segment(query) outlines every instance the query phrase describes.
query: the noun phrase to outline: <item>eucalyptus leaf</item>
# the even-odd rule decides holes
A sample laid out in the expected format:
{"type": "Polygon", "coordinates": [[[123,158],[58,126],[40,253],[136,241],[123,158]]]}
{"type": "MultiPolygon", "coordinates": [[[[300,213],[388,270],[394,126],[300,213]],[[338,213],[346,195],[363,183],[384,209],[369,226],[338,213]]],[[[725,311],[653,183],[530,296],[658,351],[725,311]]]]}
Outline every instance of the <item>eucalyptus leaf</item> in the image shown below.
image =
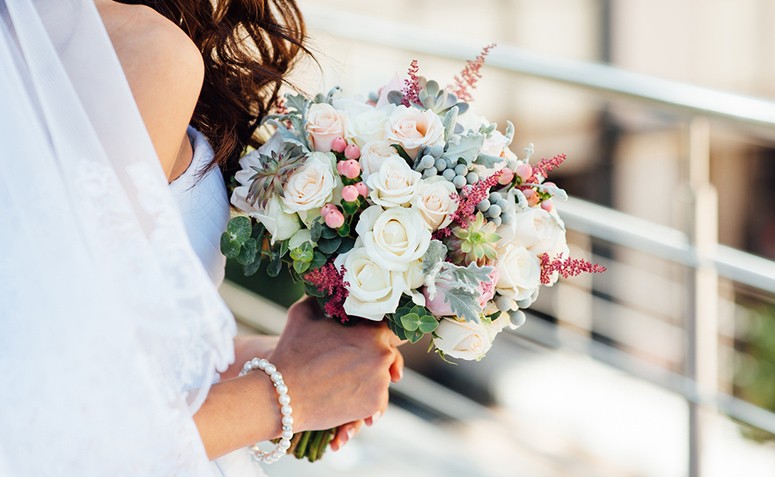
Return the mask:
{"type": "Polygon", "coordinates": [[[425,334],[418,330],[412,331],[407,331],[409,330],[405,331],[406,338],[409,342],[413,344],[416,343],[421,340],[424,335],[425,334]]]}
{"type": "Polygon", "coordinates": [[[237,257],[240,253],[241,245],[238,241],[234,240],[228,232],[224,232],[221,237],[220,245],[221,251],[227,258],[233,259],[237,257]]]}
{"type": "Polygon", "coordinates": [[[398,324],[393,320],[386,320],[389,328],[400,340],[408,340],[405,330],[398,324]]]}
{"type": "Polygon", "coordinates": [[[300,274],[300,275],[304,273],[308,270],[310,266],[310,262],[294,261],[293,264],[293,268],[296,273],[300,274]]]}
{"type": "Polygon", "coordinates": [[[439,321],[433,316],[428,314],[420,317],[419,327],[418,328],[420,332],[426,333],[430,333],[435,331],[439,325],[439,321]]]}
{"type": "Polygon", "coordinates": [[[403,93],[400,91],[393,90],[395,91],[392,91],[388,92],[387,97],[388,102],[392,104],[397,106],[402,104],[403,102],[403,93]]]}
{"type": "Polygon", "coordinates": [[[243,245],[236,259],[241,265],[247,265],[253,263],[256,259],[258,248],[256,240],[250,237],[243,245]]]}
{"type": "Polygon", "coordinates": [[[321,237],[325,239],[332,239],[338,236],[337,230],[336,229],[332,229],[326,226],[325,225],[322,229],[321,237]]]}
{"type": "Polygon", "coordinates": [[[262,262],[262,258],[259,253],[255,258],[253,262],[250,263],[243,266],[243,271],[245,276],[252,276],[256,274],[260,268],[262,262]]]}
{"type": "Polygon", "coordinates": [[[344,239],[343,237],[341,244],[337,250],[336,253],[340,255],[349,252],[353,248],[355,244],[355,240],[349,237],[345,237],[344,239]]]}
{"type": "Polygon", "coordinates": [[[415,331],[419,328],[420,324],[420,317],[415,313],[409,313],[401,316],[401,324],[404,329],[408,331],[415,331]]]}
{"type": "Polygon", "coordinates": [[[241,244],[248,240],[251,237],[252,231],[251,223],[249,218],[244,216],[238,216],[230,220],[227,226],[227,232],[233,237],[231,238],[241,244]]]}
{"type": "Polygon", "coordinates": [[[311,241],[317,243],[320,239],[324,230],[324,227],[318,217],[313,222],[312,226],[310,230],[311,237],[311,241]]]}
{"type": "Polygon", "coordinates": [[[260,222],[256,221],[253,225],[252,233],[252,237],[259,243],[261,243],[263,236],[265,232],[265,226],[260,222]]]}
{"type": "Polygon", "coordinates": [[[267,273],[270,277],[274,278],[278,276],[282,268],[282,256],[278,253],[273,253],[269,263],[267,267],[267,273]]]}
{"type": "Polygon", "coordinates": [[[284,257],[288,252],[289,250],[289,240],[284,240],[280,242],[280,246],[279,253],[280,258],[284,257]]]}
{"type": "Polygon", "coordinates": [[[318,243],[318,248],[323,254],[330,255],[336,252],[341,244],[343,238],[339,237],[336,237],[331,239],[321,239],[318,243]]]}
{"type": "Polygon", "coordinates": [[[312,261],[310,263],[310,270],[314,270],[321,267],[327,263],[327,258],[324,254],[317,250],[314,253],[312,261]]]}

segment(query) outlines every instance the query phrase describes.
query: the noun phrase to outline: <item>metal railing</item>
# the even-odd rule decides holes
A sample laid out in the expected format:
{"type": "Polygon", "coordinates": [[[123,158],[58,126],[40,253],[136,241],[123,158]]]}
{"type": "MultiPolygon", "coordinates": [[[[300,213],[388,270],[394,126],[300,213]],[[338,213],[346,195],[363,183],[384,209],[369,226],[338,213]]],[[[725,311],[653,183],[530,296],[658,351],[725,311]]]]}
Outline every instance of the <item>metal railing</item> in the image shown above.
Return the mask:
{"type": "MultiPolygon", "coordinates": [[[[734,418],[775,434],[775,414],[717,390],[718,331],[718,280],[722,278],[775,295],[775,262],[718,244],[717,235],[718,206],[715,191],[710,181],[710,121],[720,121],[755,137],[775,142],[775,102],[642,75],[604,65],[538,56],[515,48],[501,46],[488,56],[488,67],[585,89],[605,97],[626,98],[654,109],[673,112],[686,124],[688,183],[692,197],[689,224],[684,231],[652,223],[614,210],[577,199],[570,200],[559,209],[568,227],[591,237],[644,253],[690,269],[690,276],[687,281],[686,368],[683,374],[668,372],[621,351],[568,331],[535,327],[530,339],[547,344],[558,338],[563,345],[586,353],[682,396],[689,405],[689,476],[702,476],[701,454],[705,410],[718,410],[734,418]]],[[[466,60],[477,55],[480,45],[436,32],[432,35],[420,28],[347,12],[307,8],[307,22],[313,30],[350,40],[448,59],[466,60]]]]}

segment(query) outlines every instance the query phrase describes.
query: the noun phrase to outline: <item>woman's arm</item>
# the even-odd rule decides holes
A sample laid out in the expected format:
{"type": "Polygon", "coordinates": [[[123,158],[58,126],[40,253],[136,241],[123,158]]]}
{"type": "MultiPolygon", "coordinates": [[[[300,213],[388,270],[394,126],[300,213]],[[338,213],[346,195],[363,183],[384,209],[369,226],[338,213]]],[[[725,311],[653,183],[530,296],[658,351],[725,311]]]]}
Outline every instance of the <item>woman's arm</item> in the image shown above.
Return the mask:
{"type": "MultiPolygon", "coordinates": [[[[294,421],[294,432],[326,429],[367,418],[387,407],[389,383],[400,379],[402,361],[396,347],[397,339],[382,323],[362,323],[347,329],[329,319],[321,318],[322,314],[313,299],[305,298],[289,308],[288,322],[274,350],[268,358],[282,374],[289,389],[294,421]]],[[[281,434],[281,419],[276,393],[268,376],[261,372],[252,372],[245,376],[232,379],[213,385],[204,404],[194,418],[208,454],[211,459],[252,443],[277,437],[281,434]]]]}

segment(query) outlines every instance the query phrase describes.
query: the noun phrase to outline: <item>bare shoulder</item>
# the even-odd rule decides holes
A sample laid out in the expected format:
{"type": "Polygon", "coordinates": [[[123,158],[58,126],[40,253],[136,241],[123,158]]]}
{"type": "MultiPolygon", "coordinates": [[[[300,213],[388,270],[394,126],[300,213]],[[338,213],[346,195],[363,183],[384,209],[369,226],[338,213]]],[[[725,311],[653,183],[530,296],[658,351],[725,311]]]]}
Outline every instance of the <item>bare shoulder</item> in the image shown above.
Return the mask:
{"type": "Polygon", "coordinates": [[[175,175],[175,169],[181,169],[181,161],[185,162],[187,140],[185,134],[199,96],[204,76],[204,66],[203,59],[195,44],[179,27],[149,7],[142,5],[127,5],[109,1],[97,1],[96,4],[112,42],[152,141],[168,178],[175,175]]]}

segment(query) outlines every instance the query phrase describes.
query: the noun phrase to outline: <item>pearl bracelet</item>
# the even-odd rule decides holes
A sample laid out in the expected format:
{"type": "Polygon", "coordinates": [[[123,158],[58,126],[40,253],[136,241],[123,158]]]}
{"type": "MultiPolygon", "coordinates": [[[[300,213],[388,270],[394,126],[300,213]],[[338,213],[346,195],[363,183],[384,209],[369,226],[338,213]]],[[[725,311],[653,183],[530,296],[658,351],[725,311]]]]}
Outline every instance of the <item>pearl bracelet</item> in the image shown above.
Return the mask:
{"type": "Polygon", "coordinates": [[[254,460],[266,463],[274,463],[286,454],[291,445],[291,440],[293,436],[293,426],[292,409],[290,405],[290,398],[288,394],[288,389],[283,380],[282,374],[278,371],[275,366],[265,359],[254,358],[245,363],[242,370],[239,375],[243,376],[249,372],[255,370],[262,370],[269,376],[272,381],[278,395],[278,400],[282,416],[282,432],[281,437],[274,450],[270,452],[266,452],[260,449],[257,443],[249,448],[251,454],[254,460]]]}

